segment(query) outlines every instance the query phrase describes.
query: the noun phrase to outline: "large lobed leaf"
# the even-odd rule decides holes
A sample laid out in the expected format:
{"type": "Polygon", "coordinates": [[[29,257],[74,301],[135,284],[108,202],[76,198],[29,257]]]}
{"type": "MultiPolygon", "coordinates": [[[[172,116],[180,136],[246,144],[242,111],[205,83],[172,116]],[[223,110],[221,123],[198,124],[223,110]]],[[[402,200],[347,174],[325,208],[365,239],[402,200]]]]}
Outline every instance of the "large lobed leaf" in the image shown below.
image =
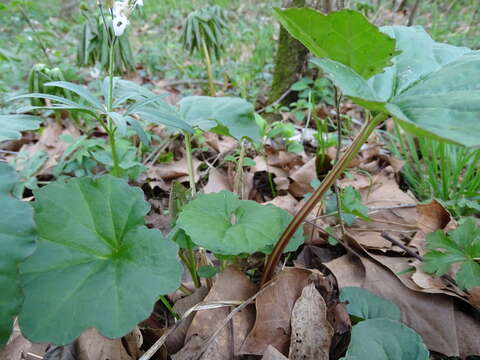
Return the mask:
{"type": "MultiPolygon", "coordinates": [[[[241,200],[233,193],[226,191],[222,191],[218,193],[202,194],[194,200],[185,205],[177,220],[177,226],[185,231],[194,243],[218,254],[234,255],[259,252],[270,253],[282,232],[291,220],[292,216],[285,211],[272,205],[262,205],[253,201],[241,200]]],[[[303,235],[299,230],[286,251],[295,251],[303,242],[303,235]]]]}
{"type": "Polygon", "coordinates": [[[368,22],[366,18],[358,12],[350,10],[345,10],[331,13],[326,15],[309,8],[291,8],[289,9],[275,9],[275,15],[290,34],[301,42],[315,55],[319,57],[332,59],[351,68],[363,78],[367,79],[381,72],[386,67],[392,65],[391,59],[395,54],[395,41],[368,22]]]}
{"type": "Polygon", "coordinates": [[[380,29],[385,33],[395,38],[400,55],[393,59],[393,66],[385,69],[384,73],[375,76],[367,81],[356,71],[338,62],[327,58],[313,60],[348,97],[370,110],[388,113],[396,118],[405,129],[420,136],[424,135],[468,146],[480,146],[480,68],[480,52],[474,52],[467,48],[438,43],[431,39],[423,29],[399,26],[393,26],[380,29]]]}
{"type": "Polygon", "coordinates": [[[416,332],[399,322],[388,319],[380,318],[363,321],[353,327],[352,331],[351,340],[346,355],[342,360],[361,360],[365,359],[374,360],[429,360],[429,352],[426,347],[421,338],[416,332]]]}
{"type": "Polygon", "coordinates": [[[33,210],[29,204],[16,199],[9,195],[16,181],[16,175],[14,170],[5,162],[0,162],[0,280],[0,348],[6,343],[12,330],[13,320],[20,309],[23,299],[23,295],[20,287],[18,265],[27,257],[32,253],[35,247],[35,227],[33,219],[33,210]]]}
{"type": "Polygon", "coordinates": [[[0,115],[0,142],[8,140],[17,140],[21,138],[21,131],[33,130],[37,130],[39,127],[41,122],[41,118],[35,116],[19,114],[12,114],[8,115],[0,115]]]}
{"type": "Polygon", "coordinates": [[[56,182],[35,191],[35,219],[38,229],[38,249],[21,267],[21,277],[25,300],[20,316],[20,325],[24,334],[33,341],[65,344],[70,342],[88,328],[95,327],[106,337],[118,338],[130,331],[140,321],[148,317],[158,296],[175,290],[179,284],[182,269],[177,259],[178,245],[163,238],[158,230],[147,229],[144,225],[144,216],[150,208],[141,190],[130,186],[122,180],[108,175],[97,179],[79,178],[64,183],[56,182]]]}

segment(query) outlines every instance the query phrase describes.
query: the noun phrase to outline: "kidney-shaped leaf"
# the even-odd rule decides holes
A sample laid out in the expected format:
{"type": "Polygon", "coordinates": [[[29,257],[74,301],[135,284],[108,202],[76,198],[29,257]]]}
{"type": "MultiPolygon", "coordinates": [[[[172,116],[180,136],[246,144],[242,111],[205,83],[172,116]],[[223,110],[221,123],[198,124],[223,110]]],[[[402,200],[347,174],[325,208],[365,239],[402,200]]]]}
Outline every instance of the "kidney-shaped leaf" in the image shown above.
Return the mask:
{"type": "Polygon", "coordinates": [[[354,70],[336,61],[329,59],[317,59],[313,62],[321,67],[344,94],[361,105],[371,110],[385,112],[395,117],[406,130],[418,135],[427,135],[435,138],[442,139],[468,146],[480,146],[480,120],[480,52],[474,52],[466,48],[437,43],[430,38],[426,32],[419,28],[396,26],[381,29],[397,40],[397,49],[403,52],[394,59],[394,65],[386,69],[384,73],[376,75],[367,82],[354,70]]]}
{"type": "Polygon", "coordinates": [[[381,72],[386,67],[392,65],[391,59],[395,54],[395,41],[372,24],[360,13],[352,10],[343,10],[326,15],[309,8],[291,8],[283,10],[276,9],[275,14],[283,26],[288,30],[290,34],[301,42],[315,55],[319,57],[332,59],[351,68],[363,78],[367,79],[381,72]]]}
{"type": "Polygon", "coordinates": [[[231,136],[239,140],[245,137],[256,141],[260,141],[260,134],[258,126],[255,120],[254,109],[253,105],[243,99],[234,97],[218,97],[193,96],[184,98],[180,102],[180,110],[183,120],[194,127],[198,127],[205,131],[213,131],[225,135],[231,136]]]}
{"type": "Polygon", "coordinates": [[[8,140],[17,140],[21,138],[21,131],[34,130],[38,129],[41,122],[41,118],[35,116],[19,114],[11,114],[9,115],[0,115],[0,142],[8,140]]]}
{"type": "MultiPolygon", "coordinates": [[[[264,252],[269,254],[281,233],[291,220],[291,216],[285,211],[272,205],[262,205],[253,201],[241,200],[233,193],[227,191],[223,191],[218,193],[202,194],[192,201],[185,205],[177,220],[177,226],[185,231],[190,237],[194,243],[218,254],[235,255],[246,253],[264,252]]],[[[303,241],[302,233],[298,233],[288,250],[293,252],[303,241]]]]}
{"type": "Polygon", "coordinates": [[[33,210],[29,204],[13,198],[9,194],[15,184],[16,176],[15,172],[6,162],[0,162],[0,348],[6,343],[12,330],[13,320],[18,312],[23,300],[23,295],[20,286],[18,268],[19,263],[31,254],[35,246],[35,228],[33,218],[33,210]]]}
{"type": "Polygon", "coordinates": [[[376,295],[365,289],[358,287],[345,287],[341,289],[340,296],[340,300],[348,302],[347,309],[349,314],[361,319],[388,318],[388,319],[400,321],[401,317],[401,313],[399,307],[395,304],[383,298],[376,295]]]}
{"type": "Polygon", "coordinates": [[[164,239],[158,230],[148,229],[144,226],[144,216],[150,208],[141,190],[130,186],[122,180],[107,175],[97,179],[78,178],[65,183],[53,183],[35,191],[35,221],[37,225],[39,241],[37,251],[20,268],[25,300],[20,316],[20,324],[23,334],[33,341],[65,344],[70,342],[88,328],[95,327],[106,337],[115,338],[125,335],[140,321],[148,317],[158,296],[175,290],[180,282],[181,266],[177,259],[178,246],[172,242],[164,239]]]}
{"type": "Polygon", "coordinates": [[[399,322],[388,319],[373,319],[361,322],[353,327],[352,331],[351,340],[346,355],[342,360],[361,360],[365,359],[374,360],[429,360],[429,353],[421,338],[416,332],[399,322]]]}

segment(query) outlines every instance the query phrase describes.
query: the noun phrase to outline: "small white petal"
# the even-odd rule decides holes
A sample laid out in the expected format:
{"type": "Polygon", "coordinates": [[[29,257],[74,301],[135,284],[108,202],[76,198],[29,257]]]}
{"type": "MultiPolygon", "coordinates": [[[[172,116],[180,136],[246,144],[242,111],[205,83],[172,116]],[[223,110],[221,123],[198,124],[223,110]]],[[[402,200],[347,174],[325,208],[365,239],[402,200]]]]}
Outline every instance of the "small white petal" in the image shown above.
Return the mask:
{"type": "Polygon", "coordinates": [[[126,28],[129,24],[129,20],[125,17],[124,16],[120,16],[118,17],[114,17],[113,22],[113,26],[114,32],[116,36],[122,36],[126,28]]]}
{"type": "Polygon", "coordinates": [[[125,12],[128,8],[128,2],[126,1],[115,1],[114,5],[112,9],[113,17],[122,17],[126,15],[125,12]]]}
{"type": "Polygon", "coordinates": [[[135,5],[143,6],[144,4],[143,0],[137,0],[135,3],[135,5]]]}

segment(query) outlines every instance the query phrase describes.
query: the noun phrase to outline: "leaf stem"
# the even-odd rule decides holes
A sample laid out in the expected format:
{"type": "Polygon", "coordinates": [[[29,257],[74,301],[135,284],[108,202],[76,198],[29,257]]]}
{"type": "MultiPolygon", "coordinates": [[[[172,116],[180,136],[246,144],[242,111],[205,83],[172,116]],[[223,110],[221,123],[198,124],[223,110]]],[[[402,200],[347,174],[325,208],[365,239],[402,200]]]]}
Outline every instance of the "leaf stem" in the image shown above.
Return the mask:
{"type": "Polygon", "coordinates": [[[193,161],[193,155],[191,143],[191,134],[185,131],[184,132],[185,143],[186,149],[187,167],[189,178],[189,182],[192,195],[192,198],[196,196],[196,190],[195,177],[193,161]]]}
{"type": "Polygon", "coordinates": [[[202,39],[202,45],[205,61],[207,68],[208,78],[210,91],[210,95],[212,96],[216,96],[216,91],[215,91],[213,75],[211,58],[209,52],[208,48],[204,39],[202,39]]]}
{"type": "Polygon", "coordinates": [[[327,175],[321,185],[315,191],[305,204],[299,211],[287,227],[281,236],[268,260],[263,273],[261,284],[263,286],[272,278],[275,267],[288,243],[296,231],[302,224],[308,215],[315,207],[318,202],[322,199],[324,195],[341,175],[358,153],[361,147],[368,139],[371,134],[377,126],[387,119],[387,114],[381,113],[372,119],[367,120],[362,129],[344,155],[340,158],[338,162],[327,175]]]}
{"type": "Polygon", "coordinates": [[[245,155],[245,140],[241,140],[240,154],[237,162],[237,166],[234,181],[234,192],[237,193],[240,199],[243,199],[243,186],[242,182],[243,174],[243,166],[245,155]]]}

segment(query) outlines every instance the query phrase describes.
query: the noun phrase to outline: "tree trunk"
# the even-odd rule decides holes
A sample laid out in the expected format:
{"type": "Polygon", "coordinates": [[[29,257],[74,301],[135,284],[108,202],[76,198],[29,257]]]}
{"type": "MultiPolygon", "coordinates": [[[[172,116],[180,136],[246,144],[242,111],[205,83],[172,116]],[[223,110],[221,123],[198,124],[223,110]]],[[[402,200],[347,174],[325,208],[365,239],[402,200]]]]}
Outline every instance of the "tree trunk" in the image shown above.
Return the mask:
{"type": "MultiPolygon", "coordinates": [[[[298,81],[303,71],[304,65],[306,61],[308,50],[298,41],[289,35],[289,34],[281,25],[280,31],[274,71],[272,85],[268,99],[268,103],[272,104],[277,101],[284,103],[290,102],[287,100],[292,100],[292,96],[285,96],[292,84],[298,81]]],[[[305,0],[291,0],[284,4],[284,8],[305,7],[305,0]]]]}

